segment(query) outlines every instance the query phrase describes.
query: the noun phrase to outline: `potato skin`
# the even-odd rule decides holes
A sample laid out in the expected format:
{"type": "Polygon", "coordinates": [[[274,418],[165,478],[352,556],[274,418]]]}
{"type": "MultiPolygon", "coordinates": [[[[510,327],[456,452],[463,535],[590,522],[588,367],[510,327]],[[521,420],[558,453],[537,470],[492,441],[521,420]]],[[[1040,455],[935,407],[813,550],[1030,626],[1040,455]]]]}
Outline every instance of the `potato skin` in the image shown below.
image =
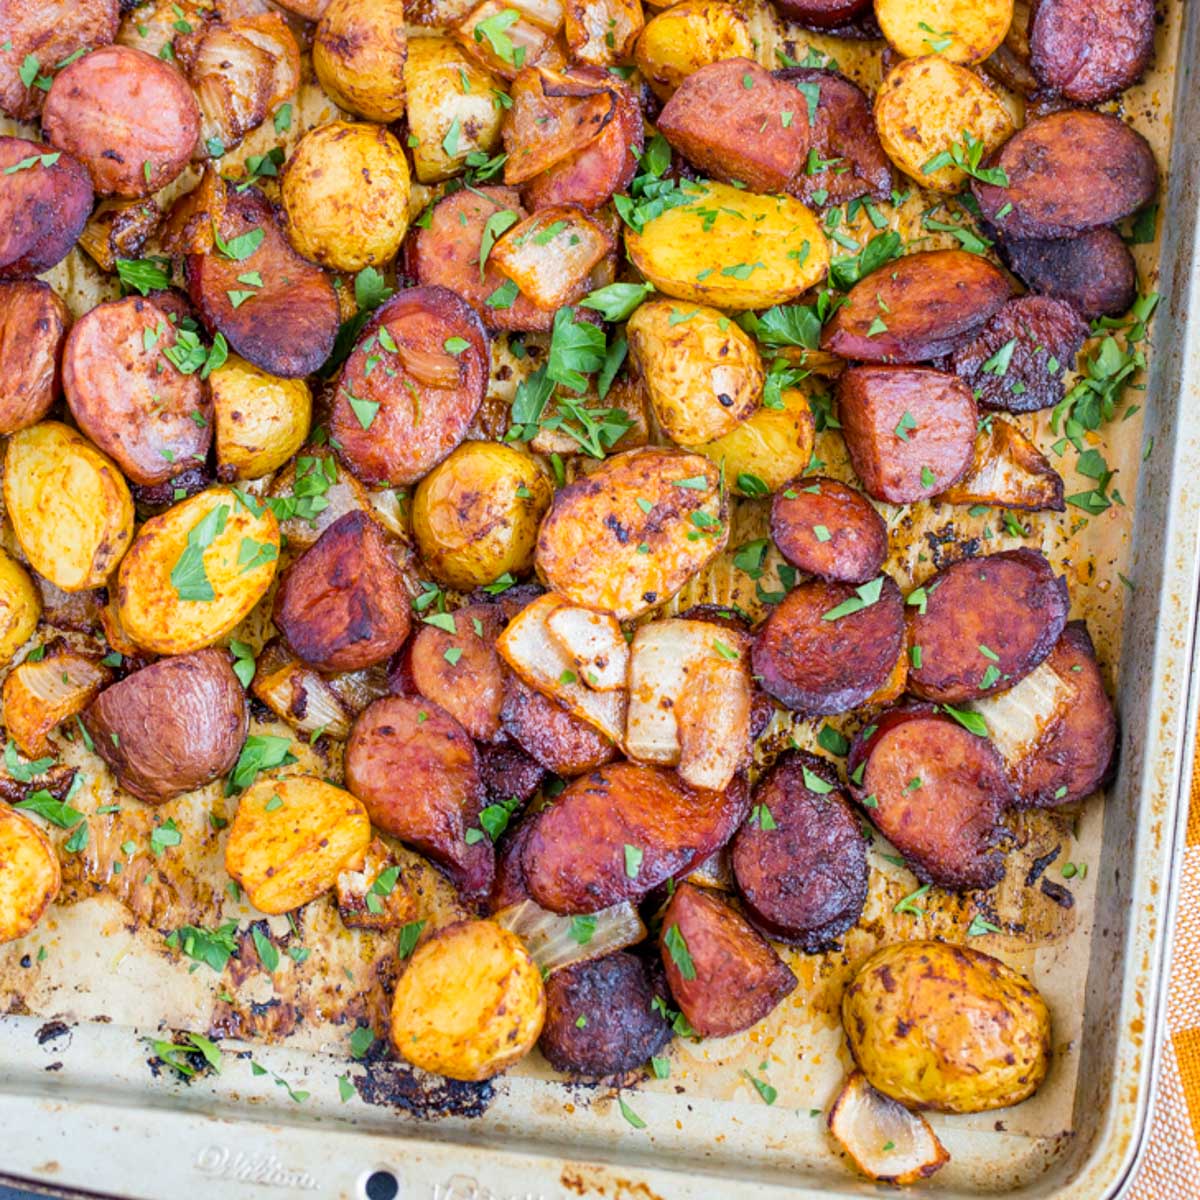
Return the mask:
{"type": "Polygon", "coordinates": [[[684,882],[677,887],[662,916],[660,948],[671,994],[694,1030],[703,1037],[723,1037],[742,1032],[767,1016],[796,987],[797,979],[772,948],[732,907],[716,897],[710,890],[684,882]],[[672,948],[675,939],[681,937],[691,961],[690,980],[672,948]]]}
{"type": "Polygon", "coordinates": [[[207,784],[229,771],[235,763],[248,732],[248,710],[243,687],[233,672],[228,652],[211,647],[198,652],[165,658],[130,674],[101,693],[84,712],[83,721],[101,758],[107,763],[122,788],[148,803],[158,803],[207,784]]]}
{"type": "Polygon", "coordinates": [[[436,579],[463,590],[488,583],[506,573],[521,575],[531,568],[539,522],[551,503],[553,488],[549,475],[534,458],[513,447],[495,442],[465,441],[421,481],[414,494],[412,510],[413,530],[422,559],[436,579]]]}
{"type": "Polygon", "coordinates": [[[308,383],[302,379],[284,379],[271,375],[232,353],[208,378],[214,416],[218,473],[223,480],[256,479],[278,470],[300,450],[310,433],[312,398],[308,383]]]}
{"type": "Polygon", "coordinates": [[[317,26],[313,44],[313,65],[323,89],[338,105],[370,120],[386,124],[401,118],[405,110],[403,75],[407,46],[403,0],[331,0],[317,26]]]}
{"type": "Polygon", "coordinates": [[[10,437],[5,454],[4,500],[17,540],[34,570],[64,591],[75,592],[103,586],[130,544],[133,533],[134,508],[128,487],[116,465],[77,432],[58,422],[43,421],[10,437]]]}
{"type": "Polygon", "coordinates": [[[0,804],[0,881],[0,944],[16,940],[30,933],[61,888],[61,872],[57,856],[49,839],[33,821],[7,804],[0,804]]]}
{"type": "Polygon", "coordinates": [[[877,0],[875,12],[881,31],[893,48],[906,58],[915,58],[934,52],[956,63],[970,64],[983,61],[1003,42],[1013,18],[1014,0],[877,0]]]}
{"type": "Polygon", "coordinates": [[[662,100],[667,100],[688,75],[713,62],[732,57],[753,57],[753,45],[745,20],[732,5],[714,0],[682,0],[657,15],[647,23],[638,39],[635,51],[637,65],[653,91],[662,100]]]}
{"type": "Polygon", "coordinates": [[[6,551],[0,548],[0,666],[6,665],[33,634],[42,610],[40,594],[22,565],[6,551]]]}
{"type": "Polygon", "coordinates": [[[240,797],[225,849],[225,867],[230,876],[244,887],[249,902],[265,914],[280,914],[298,908],[333,888],[341,871],[361,867],[371,840],[370,823],[363,805],[348,792],[315,777],[294,775],[286,778],[260,778],[240,797]]]}
{"type": "Polygon", "coordinates": [[[787,561],[807,572],[827,580],[862,584],[879,574],[887,555],[888,543],[887,526],[880,514],[860,492],[838,481],[820,476],[805,476],[794,480],[773,498],[770,517],[771,537],[787,561]]]}
{"type": "Polygon", "coordinates": [[[7,435],[34,424],[46,414],[61,394],[60,356],[70,321],[70,314],[64,301],[45,282],[30,280],[0,284],[0,434],[7,435]]]}
{"type": "Polygon", "coordinates": [[[842,1014],[850,1052],[874,1088],[912,1108],[952,1112],[979,1112],[1015,1104],[1033,1094],[1045,1077],[1051,1052],[1049,1013],[1043,998],[1025,977],[991,956],[967,947],[928,941],[912,941],[882,947],[862,963],[843,997],[842,1014]]]}
{"type": "Polygon", "coordinates": [[[547,1007],[541,974],[518,937],[490,921],[462,921],[439,930],[417,947],[396,985],[391,1008],[391,1041],[398,1054],[418,1067],[456,1080],[473,1081],[485,1080],[507,1069],[531,1050],[541,1032],[547,1007]]]}
{"type": "Polygon", "coordinates": [[[720,467],[723,463],[727,482],[741,494],[744,490],[738,480],[743,474],[751,475],[763,482],[770,491],[777,491],[808,467],[812,459],[815,434],[815,424],[806,393],[798,388],[783,390],[781,397],[782,409],[761,407],[729,433],[713,441],[690,448],[702,455],[720,467]]]}
{"type": "Polygon", "coordinates": [[[1075,103],[1090,105],[1113,99],[1142,76],[1152,56],[1155,30],[1155,4],[1150,0],[1040,0],[1032,6],[1029,29],[1030,66],[1039,83],[1075,103]]]}

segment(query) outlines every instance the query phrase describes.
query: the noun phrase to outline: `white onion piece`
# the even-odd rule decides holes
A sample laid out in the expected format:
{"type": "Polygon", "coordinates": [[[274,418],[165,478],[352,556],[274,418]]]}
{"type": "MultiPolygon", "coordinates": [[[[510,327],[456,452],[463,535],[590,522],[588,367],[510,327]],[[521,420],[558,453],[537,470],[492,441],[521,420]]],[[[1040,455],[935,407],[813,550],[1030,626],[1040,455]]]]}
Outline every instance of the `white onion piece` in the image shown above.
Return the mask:
{"type": "Polygon", "coordinates": [[[615,617],[570,605],[562,604],[548,614],[546,622],[549,631],[559,645],[572,659],[581,681],[593,691],[610,691],[623,689],[626,685],[630,649],[615,617]]]}
{"type": "Polygon", "coordinates": [[[316,671],[291,657],[279,642],[272,642],[260,653],[251,687],[254,694],[278,716],[301,733],[311,734],[318,729],[337,741],[348,738],[353,714],[343,702],[328,681],[316,671]]]}
{"type": "Polygon", "coordinates": [[[1003,692],[975,701],[972,706],[985,720],[992,741],[1011,770],[1033,753],[1048,728],[1059,720],[1076,699],[1077,689],[1071,682],[1058,675],[1047,663],[1043,663],[1013,687],[1003,692]]]}
{"type": "Polygon", "coordinates": [[[112,678],[112,673],[94,658],[64,650],[37,661],[25,660],[11,671],[3,686],[3,717],[8,733],[25,756],[35,759],[54,752],[47,735],[59,724],[83,710],[112,678]]]}
{"type": "Polygon", "coordinates": [[[586,916],[565,916],[545,910],[530,899],[507,907],[493,916],[496,922],[522,939],[534,961],[545,974],[577,963],[599,958],[644,940],[648,934],[634,906],[627,901],[586,916]]]}

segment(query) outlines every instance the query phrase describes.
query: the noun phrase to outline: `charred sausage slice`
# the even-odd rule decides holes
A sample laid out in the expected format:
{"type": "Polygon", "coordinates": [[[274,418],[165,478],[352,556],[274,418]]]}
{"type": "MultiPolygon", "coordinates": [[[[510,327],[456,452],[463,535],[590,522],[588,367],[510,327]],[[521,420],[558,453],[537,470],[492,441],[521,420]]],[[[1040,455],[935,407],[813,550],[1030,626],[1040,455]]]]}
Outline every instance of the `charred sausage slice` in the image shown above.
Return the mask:
{"type": "Polygon", "coordinates": [[[803,476],[794,480],[774,495],[771,509],[770,526],[772,539],[787,561],[804,571],[826,580],[859,584],[865,583],[879,574],[888,553],[887,524],[862,493],[836,480],[818,476],[803,476]]]}
{"type": "Polygon", "coordinates": [[[1109,225],[1145,206],[1153,198],[1157,184],[1157,165],[1147,139],[1113,115],[1086,110],[1064,110],[1031,121],[1002,146],[991,165],[1005,171],[1007,187],[973,180],[972,187],[984,218],[1007,238],[1069,238],[1094,227],[1109,225]]]}
{"type": "Polygon", "coordinates": [[[186,262],[188,292],[210,334],[221,333],[235,352],[268,373],[289,378],[305,376],[315,371],[330,355],[339,325],[339,305],[329,276],[294,251],[276,223],[274,211],[262,193],[252,187],[240,192],[228,187],[219,224],[222,239],[208,253],[188,255],[186,262]]]}
{"type": "Polygon", "coordinates": [[[582,775],[612,761],[616,756],[616,749],[611,741],[592,726],[575,717],[556,702],[526,685],[509,673],[501,715],[504,731],[541,766],[557,775],[570,778],[582,775]]]}
{"type": "Polygon", "coordinates": [[[40,274],[58,264],[72,248],[87,222],[94,198],[90,177],[79,160],[48,145],[14,137],[0,136],[0,279],[13,279],[40,274]]]}
{"type": "Polygon", "coordinates": [[[529,900],[529,895],[525,880],[522,859],[524,848],[532,831],[535,818],[526,814],[515,827],[509,826],[495,849],[495,870],[488,905],[489,911],[494,914],[508,907],[529,900]]]}
{"type": "Polygon", "coordinates": [[[1054,406],[1061,401],[1065,392],[1063,373],[1074,368],[1075,359],[1088,335],[1088,326],[1067,302],[1041,296],[1025,296],[1009,301],[973,339],[953,352],[949,366],[969,385],[976,400],[985,407],[1016,413],[1030,412],[1054,406]]]}
{"type": "Polygon", "coordinates": [[[44,105],[42,124],[51,144],[74,155],[87,167],[97,193],[139,198],[153,193],[175,180],[190,161],[200,130],[199,112],[193,93],[182,75],[168,64],[144,52],[121,45],[109,45],[74,61],[55,76],[44,105]]]}
{"type": "Polygon", "coordinates": [[[924,367],[858,366],[844,372],[837,385],[839,419],[852,464],[869,496],[892,503],[912,503],[938,494],[962,478],[971,465],[978,413],[970,388],[954,375],[924,367]]]}
{"type": "Polygon", "coordinates": [[[1011,295],[1011,287],[1003,272],[980,256],[959,250],[936,250],[907,255],[862,278],[850,291],[849,302],[838,310],[822,335],[822,348],[845,358],[874,362],[915,363],[935,359],[949,353],[987,322],[1011,295]]]}
{"type": "Polygon", "coordinates": [[[624,900],[636,900],[708,856],[730,839],[749,809],[749,789],[740,777],[723,793],[700,792],[687,788],[674,773],[627,763],[615,763],[596,770],[570,784],[553,806],[539,815],[522,856],[525,877],[532,899],[551,911],[576,914],[595,912],[624,900]]]}
{"type": "Polygon", "coordinates": [[[1155,0],[1037,0],[1032,9],[1029,31],[1030,65],[1040,84],[1079,104],[1094,104],[1112,99],[1139,79],[1148,65],[1153,51],[1155,24],[1155,0]]]}
{"type": "Polygon", "coordinates": [[[855,795],[872,822],[895,846],[921,881],[955,889],[982,888],[994,885],[1004,874],[1003,858],[996,846],[1001,833],[1000,816],[1013,797],[1000,756],[988,739],[971,733],[951,717],[928,705],[910,705],[887,711],[852,743],[848,764],[855,795]]]}
{"type": "Polygon", "coordinates": [[[69,311],[64,301],[44,282],[32,280],[0,284],[0,434],[7,435],[34,424],[49,411],[61,392],[60,357],[70,320],[69,311]]]}
{"type": "Polygon", "coordinates": [[[404,289],[380,309],[365,328],[340,377],[331,420],[331,432],[341,446],[340,455],[356,476],[366,482],[405,485],[418,481],[463,440],[485,397],[489,374],[489,344],[483,325],[468,303],[443,286],[404,289]],[[446,350],[463,342],[468,344],[456,351],[446,350]]]}
{"type": "Polygon", "coordinates": [[[82,431],[102,450],[111,456],[133,483],[150,486],[164,482],[185,469],[205,460],[212,436],[212,404],[198,373],[183,374],[171,359],[177,343],[177,329],[166,312],[150,299],[133,296],[97,305],[76,323],[64,347],[63,380],[69,406],[82,431]]]}
{"type": "Polygon", "coordinates": [[[904,640],[903,599],[892,577],[883,575],[862,586],[813,580],[795,587],[772,612],[753,645],[752,664],[764,690],[790,708],[808,717],[849,711],[864,702],[886,683],[902,652],[904,640]]]}
{"type": "Polygon", "coordinates": [[[1115,229],[1104,225],[1071,238],[1028,238],[1005,240],[999,246],[1011,269],[1034,292],[1067,302],[1086,320],[1091,321],[1103,316],[1119,316],[1128,311],[1137,296],[1137,271],[1131,252],[1115,229]]]}
{"type": "Polygon", "coordinates": [[[871,7],[870,0],[773,0],[774,5],[781,16],[788,20],[795,21],[813,28],[834,30],[853,21],[871,7]]]}
{"type": "Polygon", "coordinates": [[[796,977],[764,939],[734,909],[707,890],[684,882],[679,886],[663,914],[660,948],[671,994],[694,1030],[703,1037],[723,1037],[746,1030],[768,1015],[796,987],[796,977]]]}
{"type": "Polygon", "coordinates": [[[732,865],[737,884],[752,919],[769,937],[800,946],[809,954],[826,948],[859,920],[866,900],[869,871],[866,848],[859,824],[837,784],[837,777],[827,760],[799,753],[777,763],[755,788],[751,818],[741,827],[732,844],[732,865]]]}
{"type": "Polygon", "coordinates": [[[1065,627],[1070,601],[1065,579],[1057,575],[1040,551],[1024,548],[960,561],[943,569],[921,586],[916,604],[911,594],[906,609],[912,665],[908,680],[909,689],[922,698],[956,704],[1010,688],[1047,658],[1065,627]]]}
{"type": "Polygon", "coordinates": [[[483,802],[476,751],[464,728],[439,706],[420,698],[388,697],[371,704],[354,723],[345,753],[346,787],[365,804],[373,825],[423,852],[445,869],[464,897],[478,898],[490,892],[494,867],[493,843],[485,836],[467,840],[468,831],[475,826],[483,802]]]}
{"type": "Polygon", "coordinates": [[[497,743],[478,743],[481,776],[488,800],[493,803],[516,801],[522,803],[535,795],[546,775],[545,769],[518,745],[508,740],[497,743]]]}

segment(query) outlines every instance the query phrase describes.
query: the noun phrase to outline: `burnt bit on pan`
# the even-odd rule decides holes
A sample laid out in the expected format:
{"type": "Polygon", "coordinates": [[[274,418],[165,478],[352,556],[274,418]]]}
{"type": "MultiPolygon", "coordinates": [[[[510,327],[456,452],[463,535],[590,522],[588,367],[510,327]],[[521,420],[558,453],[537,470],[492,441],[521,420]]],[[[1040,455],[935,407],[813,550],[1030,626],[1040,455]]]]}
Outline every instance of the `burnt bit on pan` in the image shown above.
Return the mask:
{"type": "Polygon", "coordinates": [[[361,1099],[367,1104],[394,1109],[423,1120],[432,1120],[446,1117],[465,1118],[479,1118],[485,1114],[495,1098],[495,1089],[492,1081],[464,1082],[427,1074],[392,1060],[367,1062],[365,1074],[354,1073],[350,1077],[361,1099]]]}

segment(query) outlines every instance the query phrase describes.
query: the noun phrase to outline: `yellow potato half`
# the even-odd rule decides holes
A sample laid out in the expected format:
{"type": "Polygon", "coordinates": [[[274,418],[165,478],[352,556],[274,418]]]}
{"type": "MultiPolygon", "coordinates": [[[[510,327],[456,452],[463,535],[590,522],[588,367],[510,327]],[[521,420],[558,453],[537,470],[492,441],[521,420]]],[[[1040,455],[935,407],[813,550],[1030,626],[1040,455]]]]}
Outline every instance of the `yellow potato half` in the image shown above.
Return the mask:
{"type": "Polygon", "coordinates": [[[339,106],[374,121],[388,123],[401,119],[405,109],[403,74],[407,43],[403,0],[331,0],[317,27],[312,49],[313,67],[324,90],[339,106]]]}
{"type": "Polygon", "coordinates": [[[271,375],[231,353],[226,362],[212,373],[209,380],[214,409],[217,459],[222,478],[253,479],[269,474],[284,465],[303,445],[310,429],[312,402],[310,389],[304,379],[285,379],[271,375]]]}
{"type": "Polygon", "coordinates": [[[895,50],[908,59],[936,53],[958,63],[975,63],[986,59],[1003,42],[1013,18],[1014,0],[875,0],[875,14],[884,36],[895,50]]]}
{"type": "Polygon", "coordinates": [[[26,571],[10,554],[0,548],[0,666],[7,664],[18,650],[34,633],[42,608],[40,594],[26,571]]]}
{"type": "Polygon", "coordinates": [[[23,937],[31,931],[58,893],[61,885],[61,874],[57,856],[48,838],[34,822],[6,804],[0,804],[0,944],[23,937]]]}
{"type": "Polygon", "coordinates": [[[688,75],[711,63],[734,57],[753,57],[753,46],[747,22],[733,5],[715,0],[683,0],[656,16],[645,25],[636,43],[635,56],[639,69],[660,99],[667,100],[688,75]]]}

